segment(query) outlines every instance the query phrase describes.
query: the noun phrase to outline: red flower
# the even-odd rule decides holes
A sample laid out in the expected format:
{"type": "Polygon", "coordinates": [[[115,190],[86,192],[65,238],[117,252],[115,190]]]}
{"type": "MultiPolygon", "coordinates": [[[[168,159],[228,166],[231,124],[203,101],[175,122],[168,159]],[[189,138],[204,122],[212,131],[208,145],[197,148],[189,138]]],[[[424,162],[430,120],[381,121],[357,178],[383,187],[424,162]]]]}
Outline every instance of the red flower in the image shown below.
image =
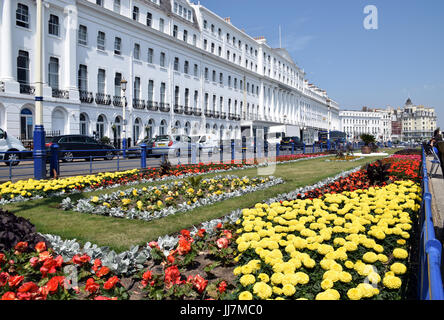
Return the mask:
{"type": "Polygon", "coordinates": [[[48,259],[52,258],[52,255],[47,251],[42,251],[44,252],[39,253],[39,262],[46,261],[48,259]]]}
{"type": "Polygon", "coordinates": [[[15,247],[16,254],[18,253],[22,253],[26,251],[28,248],[28,243],[26,242],[18,242],[15,247]]]}
{"type": "Polygon", "coordinates": [[[92,294],[96,292],[100,287],[100,285],[96,283],[94,279],[93,278],[89,278],[87,281],[85,286],[85,290],[91,293],[92,294]]]}
{"type": "Polygon", "coordinates": [[[223,237],[224,238],[221,238],[216,241],[217,245],[220,249],[225,248],[227,248],[229,243],[228,239],[223,237]]]}
{"type": "Polygon", "coordinates": [[[86,263],[90,261],[92,259],[86,254],[84,254],[81,256],[78,254],[72,258],[73,263],[77,264],[81,266],[86,263]]]}
{"type": "Polygon", "coordinates": [[[47,292],[52,294],[56,292],[58,289],[59,285],[63,287],[64,287],[65,276],[55,276],[49,280],[45,287],[46,287],[47,292]]]}
{"type": "Polygon", "coordinates": [[[189,237],[190,239],[190,233],[189,231],[184,229],[185,230],[183,230],[180,232],[182,236],[188,239],[189,237]]]}
{"type": "Polygon", "coordinates": [[[1,300],[16,300],[16,296],[14,292],[7,292],[4,294],[3,295],[1,300]]]}
{"type": "Polygon", "coordinates": [[[35,268],[38,264],[39,262],[39,258],[37,257],[33,257],[29,260],[31,267],[35,268]]]}
{"type": "Polygon", "coordinates": [[[116,297],[109,298],[109,297],[102,296],[98,296],[93,299],[95,300],[118,300],[118,298],[116,297]]]}
{"type": "Polygon", "coordinates": [[[120,281],[118,277],[116,276],[114,276],[110,278],[103,284],[104,289],[109,290],[111,289],[120,281]]]}
{"type": "Polygon", "coordinates": [[[199,275],[197,275],[193,278],[192,283],[193,281],[193,287],[201,294],[202,294],[206,287],[208,283],[208,280],[206,280],[199,275]]]}
{"type": "Polygon", "coordinates": [[[6,259],[5,254],[1,253],[0,254],[0,265],[6,262],[6,259]]]}
{"type": "Polygon", "coordinates": [[[39,288],[35,283],[31,282],[25,282],[17,291],[17,298],[20,300],[30,300],[35,299],[37,295],[38,297],[39,292],[39,288]]]}
{"type": "Polygon", "coordinates": [[[227,288],[227,284],[226,281],[223,281],[219,283],[218,288],[218,289],[220,293],[224,293],[225,292],[227,288]]]}
{"type": "Polygon", "coordinates": [[[223,231],[225,236],[228,240],[232,239],[232,235],[231,231],[227,230],[225,230],[223,231]]]}
{"type": "Polygon", "coordinates": [[[179,239],[179,242],[177,250],[179,254],[180,255],[184,255],[188,253],[191,249],[191,245],[190,241],[185,238],[181,236],[179,239]]]}
{"type": "Polygon", "coordinates": [[[35,250],[39,253],[46,250],[46,243],[42,241],[42,242],[37,243],[35,246],[35,250]]]}
{"type": "Polygon", "coordinates": [[[177,251],[173,251],[168,255],[167,260],[170,264],[172,264],[175,262],[175,258],[174,255],[176,252],[177,251]]]}
{"type": "Polygon", "coordinates": [[[101,277],[107,275],[110,271],[111,270],[107,267],[105,266],[101,268],[96,274],[96,276],[100,278],[101,277]]]}
{"type": "Polygon", "coordinates": [[[165,279],[164,277],[165,286],[167,289],[171,288],[172,285],[179,284],[183,283],[180,279],[181,276],[177,266],[176,267],[175,265],[170,267],[165,270],[165,279]]]}
{"type": "Polygon", "coordinates": [[[59,261],[52,258],[49,259],[45,260],[45,261],[40,269],[41,274],[42,272],[42,277],[46,277],[47,273],[52,274],[54,273],[58,270],[56,269],[59,265],[59,261]]]}
{"type": "Polygon", "coordinates": [[[148,270],[143,274],[142,278],[143,278],[142,282],[142,286],[145,287],[147,286],[149,281],[151,281],[152,277],[152,272],[149,270],[148,270]]]}
{"type": "Polygon", "coordinates": [[[198,237],[203,238],[205,235],[206,231],[205,229],[201,229],[197,232],[197,236],[200,236],[198,237]]]}
{"type": "Polygon", "coordinates": [[[221,229],[223,226],[221,222],[219,222],[216,227],[216,229],[221,229]]]}
{"type": "Polygon", "coordinates": [[[160,249],[159,248],[158,243],[156,241],[152,241],[148,243],[149,247],[153,249],[154,248],[160,249]]]}
{"type": "Polygon", "coordinates": [[[10,276],[8,282],[9,287],[15,287],[19,285],[24,279],[24,276],[20,276],[16,275],[17,276],[10,276]]]}
{"type": "Polygon", "coordinates": [[[3,287],[8,281],[9,277],[10,277],[8,273],[4,272],[3,272],[1,273],[0,274],[0,287],[3,287]]]}
{"type": "Polygon", "coordinates": [[[102,263],[100,259],[95,259],[94,261],[94,265],[93,265],[92,269],[94,272],[98,272],[97,271],[102,265],[102,263]]]}

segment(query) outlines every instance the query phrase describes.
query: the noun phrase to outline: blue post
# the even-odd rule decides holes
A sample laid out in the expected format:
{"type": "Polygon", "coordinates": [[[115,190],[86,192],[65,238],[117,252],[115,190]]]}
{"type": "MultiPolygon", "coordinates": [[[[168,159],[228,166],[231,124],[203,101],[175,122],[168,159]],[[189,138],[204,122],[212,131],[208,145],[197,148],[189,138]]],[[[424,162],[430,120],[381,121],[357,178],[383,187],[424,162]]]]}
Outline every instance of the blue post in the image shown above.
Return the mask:
{"type": "Polygon", "coordinates": [[[50,168],[50,174],[51,178],[53,178],[59,175],[60,172],[59,167],[59,146],[57,143],[53,143],[55,144],[52,144],[50,148],[51,148],[50,168]]]}
{"type": "Polygon", "coordinates": [[[315,144],[313,143],[312,149],[312,153],[315,153],[315,144]]]}
{"type": "Polygon", "coordinates": [[[327,141],[327,149],[330,150],[331,150],[331,143],[329,138],[327,141]]]}
{"type": "Polygon", "coordinates": [[[33,155],[34,159],[34,176],[36,180],[41,180],[46,178],[46,161],[45,138],[45,133],[43,125],[36,125],[34,129],[33,143],[34,143],[33,155]]]}
{"type": "Polygon", "coordinates": [[[324,151],[323,150],[323,145],[324,144],[320,143],[320,152],[324,151]]]}
{"type": "Polygon", "coordinates": [[[280,151],[280,145],[281,144],[277,143],[276,148],[276,157],[279,157],[280,151]]]}
{"type": "Polygon", "coordinates": [[[224,151],[223,144],[224,143],[220,142],[220,162],[222,165],[223,161],[223,153],[224,151]]]}
{"type": "Polygon", "coordinates": [[[144,143],[143,143],[140,145],[141,149],[141,167],[142,169],[146,169],[146,165],[147,151],[147,145],[144,143]]]}
{"type": "Polygon", "coordinates": [[[127,142],[126,138],[123,138],[122,141],[123,157],[124,158],[126,158],[126,148],[127,142]]]}
{"type": "Polygon", "coordinates": [[[294,155],[295,146],[294,142],[292,142],[291,153],[291,155],[294,155]]]}
{"type": "Polygon", "coordinates": [[[234,141],[231,141],[231,159],[232,163],[234,163],[235,157],[235,145],[234,141]]]}
{"type": "Polygon", "coordinates": [[[303,154],[307,153],[306,152],[306,145],[307,144],[303,143],[303,154]]]}

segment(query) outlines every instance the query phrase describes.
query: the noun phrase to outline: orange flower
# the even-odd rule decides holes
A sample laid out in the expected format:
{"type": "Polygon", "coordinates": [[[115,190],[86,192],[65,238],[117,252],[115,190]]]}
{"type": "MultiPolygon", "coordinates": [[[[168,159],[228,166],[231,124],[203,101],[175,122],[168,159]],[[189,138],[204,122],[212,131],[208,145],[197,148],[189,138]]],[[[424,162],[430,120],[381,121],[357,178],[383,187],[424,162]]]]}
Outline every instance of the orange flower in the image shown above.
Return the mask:
{"type": "Polygon", "coordinates": [[[16,248],[14,248],[16,252],[14,253],[18,254],[16,253],[21,253],[25,252],[28,248],[28,243],[26,242],[18,242],[15,247],[16,248]]]}
{"type": "Polygon", "coordinates": [[[19,285],[24,279],[24,276],[20,276],[16,275],[18,276],[13,276],[9,277],[8,283],[9,287],[15,287],[19,285]]]}
{"type": "Polygon", "coordinates": [[[100,285],[95,282],[93,278],[89,278],[86,283],[85,288],[85,290],[91,293],[92,294],[96,292],[99,289],[100,285]]]}
{"type": "Polygon", "coordinates": [[[35,246],[35,250],[39,253],[46,250],[46,243],[42,241],[42,242],[37,243],[35,246]]]}
{"type": "Polygon", "coordinates": [[[47,288],[48,293],[55,293],[58,289],[59,285],[63,287],[64,285],[65,277],[63,276],[56,276],[52,278],[51,278],[46,285],[46,290],[47,288]]]}
{"type": "Polygon", "coordinates": [[[107,275],[110,271],[111,270],[107,267],[105,266],[101,268],[96,274],[96,276],[100,278],[101,277],[107,275]]]}
{"type": "Polygon", "coordinates": [[[17,300],[16,296],[14,292],[7,292],[4,294],[3,295],[1,300],[17,300]]]}
{"type": "Polygon", "coordinates": [[[103,289],[109,290],[111,289],[120,281],[118,277],[117,276],[113,276],[115,277],[112,277],[105,282],[103,286],[105,288],[103,289]]]}

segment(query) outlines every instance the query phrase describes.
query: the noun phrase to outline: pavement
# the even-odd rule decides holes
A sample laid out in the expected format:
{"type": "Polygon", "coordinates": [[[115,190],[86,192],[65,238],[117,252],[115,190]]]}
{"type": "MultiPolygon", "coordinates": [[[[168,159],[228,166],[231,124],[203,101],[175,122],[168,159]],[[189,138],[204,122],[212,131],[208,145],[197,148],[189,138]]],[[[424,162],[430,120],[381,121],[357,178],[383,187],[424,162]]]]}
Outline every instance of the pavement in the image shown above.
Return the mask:
{"type": "MultiPolygon", "coordinates": [[[[444,187],[444,179],[443,174],[441,166],[437,171],[438,172],[429,178],[429,188],[432,195],[432,211],[433,221],[435,228],[435,234],[437,239],[444,243],[444,187]]],[[[431,169],[431,163],[432,157],[427,157],[427,169],[429,173],[431,169]]]]}

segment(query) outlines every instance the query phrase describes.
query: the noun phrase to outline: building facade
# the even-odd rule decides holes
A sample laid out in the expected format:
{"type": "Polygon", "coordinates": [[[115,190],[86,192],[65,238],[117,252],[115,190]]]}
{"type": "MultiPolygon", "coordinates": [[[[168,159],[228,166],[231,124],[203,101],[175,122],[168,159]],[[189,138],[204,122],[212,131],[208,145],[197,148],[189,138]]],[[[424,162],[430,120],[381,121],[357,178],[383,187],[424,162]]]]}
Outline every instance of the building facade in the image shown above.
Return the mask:
{"type": "MultiPolygon", "coordinates": [[[[273,125],[290,124],[299,126],[307,139],[315,139],[319,130],[339,130],[339,105],[323,90],[308,82],[302,69],[298,67],[284,48],[271,48],[263,37],[253,38],[233,25],[229,18],[222,18],[201,5],[196,5],[185,0],[46,0],[43,10],[43,124],[48,133],[68,134],[77,133],[120,140],[126,123],[126,136],[135,142],[143,138],[161,134],[182,133],[190,135],[212,132],[225,139],[240,137],[242,131],[255,135],[257,128],[265,131],[273,125]],[[124,78],[128,83],[123,95],[121,82],[124,78]]],[[[0,6],[1,25],[0,36],[0,127],[22,140],[32,140],[35,117],[34,92],[36,73],[35,45],[36,39],[36,2],[31,0],[3,0],[0,6]]]]}
{"type": "Polygon", "coordinates": [[[413,105],[410,97],[400,113],[400,120],[402,124],[402,142],[419,142],[428,141],[432,138],[433,134],[437,127],[437,117],[434,108],[421,105],[413,105]]]}

